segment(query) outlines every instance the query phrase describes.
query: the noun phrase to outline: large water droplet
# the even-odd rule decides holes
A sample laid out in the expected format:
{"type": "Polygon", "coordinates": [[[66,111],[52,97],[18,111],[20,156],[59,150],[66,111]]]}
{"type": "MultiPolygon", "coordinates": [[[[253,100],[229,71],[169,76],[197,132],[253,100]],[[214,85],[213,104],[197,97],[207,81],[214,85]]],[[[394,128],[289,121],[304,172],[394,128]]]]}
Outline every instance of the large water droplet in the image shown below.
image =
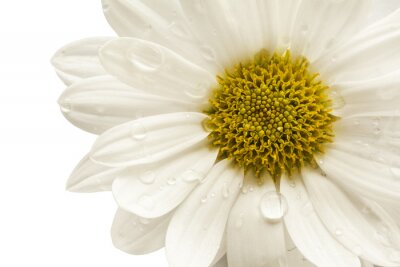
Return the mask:
{"type": "Polygon", "coordinates": [[[147,195],[143,195],[139,198],[138,203],[138,204],[144,208],[149,209],[153,209],[155,204],[151,196],[147,195]]]}
{"type": "Polygon", "coordinates": [[[140,70],[146,72],[153,72],[159,69],[164,63],[164,55],[160,49],[156,47],[143,44],[137,42],[128,52],[128,58],[133,65],[140,70]]]}
{"type": "Polygon", "coordinates": [[[261,214],[267,221],[272,222],[277,222],[281,220],[282,218],[286,213],[288,209],[288,206],[286,198],[281,194],[275,191],[270,191],[272,192],[265,193],[262,198],[260,202],[260,210],[261,214]]]}
{"type": "Polygon", "coordinates": [[[203,196],[200,201],[201,203],[205,204],[207,202],[208,198],[208,196],[203,196]]]}
{"type": "Polygon", "coordinates": [[[139,179],[143,184],[151,184],[155,182],[156,175],[154,171],[148,170],[140,174],[139,179]]]}
{"type": "Polygon", "coordinates": [[[147,135],[147,131],[143,124],[140,122],[133,122],[131,126],[131,137],[136,140],[143,140],[147,135]]]}

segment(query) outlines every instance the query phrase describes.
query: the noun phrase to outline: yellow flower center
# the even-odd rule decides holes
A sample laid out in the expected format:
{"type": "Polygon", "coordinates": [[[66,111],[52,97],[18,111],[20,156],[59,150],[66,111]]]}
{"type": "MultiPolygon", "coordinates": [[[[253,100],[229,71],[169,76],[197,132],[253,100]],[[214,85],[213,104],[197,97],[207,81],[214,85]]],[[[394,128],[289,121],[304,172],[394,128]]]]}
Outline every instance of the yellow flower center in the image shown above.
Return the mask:
{"type": "Polygon", "coordinates": [[[225,158],[232,159],[247,171],[253,169],[259,178],[262,172],[267,171],[275,181],[285,172],[289,175],[306,164],[314,164],[314,153],[323,151],[323,144],[333,141],[332,125],[336,118],[331,113],[331,102],[326,93],[329,88],[317,79],[320,74],[309,72],[309,63],[305,57],[292,58],[288,50],[281,55],[276,53],[272,55],[265,50],[261,50],[252,60],[235,65],[232,69],[226,70],[224,74],[217,77],[218,85],[213,92],[213,96],[209,101],[209,106],[205,113],[209,116],[204,125],[211,131],[209,137],[213,145],[219,148],[219,158],[225,158]]]}

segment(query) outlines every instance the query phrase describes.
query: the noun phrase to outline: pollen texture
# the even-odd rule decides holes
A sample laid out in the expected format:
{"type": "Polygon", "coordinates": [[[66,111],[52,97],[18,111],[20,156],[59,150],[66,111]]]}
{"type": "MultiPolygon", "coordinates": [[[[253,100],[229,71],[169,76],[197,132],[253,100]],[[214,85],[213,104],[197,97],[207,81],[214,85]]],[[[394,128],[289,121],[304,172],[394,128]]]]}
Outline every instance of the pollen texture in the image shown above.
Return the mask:
{"type": "Polygon", "coordinates": [[[209,106],[205,113],[209,116],[204,125],[210,132],[209,138],[212,144],[219,148],[219,157],[231,159],[246,170],[254,170],[258,177],[266,170],[274,179],[278,179],[285,171],[289,176],[296,170],[300,170],[303,165],[315,163],[313,155],[318,152],[323,152],[323,145],[333,140],[332,124],[336,119],[331,113],[331,101],[326,94],[329,88],[318,79],[318,73],[309,72],[309,63],[306,58],[302,57],[293,58],[288,50],[280,55],[276,53],[271,55],[266,50],[262,50],[250,61],[237,64],[231,69],[227,69],[223,75],[217,76],[218,83],[209,102],[209,106]]]}

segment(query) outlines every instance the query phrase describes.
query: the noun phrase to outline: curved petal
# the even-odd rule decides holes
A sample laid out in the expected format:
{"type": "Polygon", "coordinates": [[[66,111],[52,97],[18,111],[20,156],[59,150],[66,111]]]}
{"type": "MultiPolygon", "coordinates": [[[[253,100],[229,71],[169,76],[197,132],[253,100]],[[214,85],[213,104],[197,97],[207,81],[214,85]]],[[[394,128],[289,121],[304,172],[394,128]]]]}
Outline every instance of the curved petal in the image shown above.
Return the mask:
{"type": "Polygon", "coordinates": [[[151,220],[139,217],[133,214],[120,209],[116,212],[111,231],[112,240],[115,247],[129,254],[140,255],[152,252],[164,247],[166,232],[173,213],[168,214],[162,217],[151,220]]]}
{"type": "Polygon", "coordinates": [[[216,82],[216,78],[198,66],[192,63],[170,50],[157,44],[142,40],[131,38],[121,38],[108,42],[100,51],[100,58],[104,67],[107,71],[133,87],[138,88],[142,88],[147,91],[156,95],[184,100],[199,105],[207,103],[210,89],[216,82]]]}
{"type": "MultiPolygon", "coordinates": [[[[334,128],[336,136],[335,141],[339,143],[344,142],[352,142],[359,144],[364,144],[366,147],[369,146],[385,147],[385,153],[398,154],[400,147],[400,111],[396,110],[390,113],[373,114],[371,115],[365,114],[358,116],[346,117],[335,122],[334,128]]],[[[399,166],[400,162],[398,162],[399,166]]]]}
{"type": "MultiPolygon", "coordinates": [[[[375,212],[363,212],[361,207],[358,204],[355,198],[350,199],[342,190],[315,170],[308,168],[303,171],[303,178],[312,203],[321,219],[330,233],[341,243],[355,254],[377,265],[390,266],[399,266],[400,260],[392,256],[400,252],[390,246],[389,248],[376,234],[380,227],[385,227],[388,233],[397,233],[398,229],[389,224],[375,212]]],[[[335,168],[340,170],[340,167],[335,168]]]]}
{"type": "Polygon", "coordinates": [[[120,36],[133,37],[157,43],[172,50],[182,56],[200,66],[215,73],[219,70],[221,70],[214,58],[210,58],[206,50],[204,50],[202,42],[198,40],[188,26],[188,23],[178,0],[161,1],[155,0],[141,0],[137,1],[133,0],[102,0],[104,13],[109,23],[120,36]]]}
{"type": "Polygon", "coordinates": [[[215,149],[211,150],[206,142],[201,142],[200,144],[182,152],[174,157],[170,157],[162,162],[148,165],[141,165],[128,168],[122,173],[118,177],[113,184],[113,194],[119,206],[124,209],[145,218],[154,218],[159,217],[169,212],[180,204],[190,193],[206,176],[208,172],[212,167],[219,151],[215,149]]]}
{"type": "Polygon", "coordinates": [[[357,81],[345,82],[338,82],[331,86],[331,90],[333,90],[340,95],[344,104],[340,111],[340,117],[369,116],[377,116],[384,115],[389,116],[395,112],[398,108],[398,104],[400,100],[400,69],[395,71],[375,78],[357,81]]]}
{"type": "Polygon", "coordinates": [[[166,249],[168,260],[171,266],[178,267],[208,267],[212,262],[220,246],[225,230],[226,223],[232,206],[239,192],[241,184],[243,180],[243,174],[241,169],[236,167],[227,160],[223,160],[215,165],[207,176],[205,182],[197,187],[197,188],[177,210],[172,220],[168,229],[166,243],[166,249]]]}
{"type": "MultiPolygon", "coordinates": [[[[254,10],[257,4],[253,1],[248,2],[240,1],[224,1],[216,0],[192,1],[180,0],[183,11],[189,23],[190,28],[199,40],[204,40],[205,45],[203,50],[207,51],[208,57],[217,61],[223,68],[231,66],[239,61],[253,56],[255,51],[247,50],[254,47],[248,44],[249,40],[245,40],[246,34],[240,30],[244,27],[239,24],[243,22],[237,16],[243,16],[254,10]],[[244,11],[241,14],[237,12],[244,11]]],[[[248,17],[244,18],[248,21],[251,20],[257,20],[258,13],[251,14],[251,19],[248,17]]],[[[256,27],[245,29],[253,33],[258,34],[256,27]]]]}
{"type": "Polygon", "coordinates": [[[173,113],[141,118],[115,127],[101,134],[91,149],[90,156],[93,161],[108,166],[114,166],[116,167],[156,162],[176,154],[206,138],[208,134],[202,127],[202,121],[207,117],[200,113],[184,112],[186,113],[173,113]]]}
{"type": "Polygon", "coordinates": [[[399,169],[374,161],[369,160],[340,151],[334,149],[330,149],[323,155],[317,156],[319,165],[327,175],[328,177],[348,190],[355,192],[363,196],[380,202],[380,201],[388,203],[399,203],[400,199],[400,178],[396,174],[400,173],[399,169]]]}
{"type": "Polygon", "coordinates": [[[228,267],[228,264],[226,255],[224,256],[214,265],[211,267],[228,267]]]}
{"type": "Polygon", "coordinates": [[[291,50],[297,53],[305,56],[312,62],[317,59],[327,51],[333,47],[341,44],[353,35],[367,19],[367,15],[369,11],[370,4],[370,0],[351,0],[341,1],[319,0],[303,0],[300,5],[295,19],[293,24],[292,33],[292,39],[291,50]]]}
{"type": "Polygon", "coordinates": [[[99,60],[98,54],[99,48],[114,38],[108,37],[92,37],[73,42],[61,48],[56,52],[51,61],[56,70],[57,73],[66,85],[70,85],[85,78],[103,75],[107,74],[99,60]]]}
{"type": "Polygon", "coordinates": [[[399,69],[400,61],[400,54],[397,53],[400,42],[400,30],[399,26],[400,18],[400,9],[389,16],[369,27],[354,37],[344,45],[326,54],[316,62],[315,66],[323,76],[325,80],[331,83],[342,81],[352,81],[375,78],[399,69]]]}
{"type": "Polygon", "coordinates": [[[260,203],[264,195],[269,192],[275,192],[275,188],[271,178],[267,177],[266,182],[262,185],[256,184],[254,177],[246,177],[245,182],[247,182],[233,208],[230,214],[227,229],[227,252],[228,262],[230,267],[239,267],[248,266],[257,267],[282,266],[286,261],[286,252],[284,232],[284,227],[282,221],[272,223],[265,220],[260,211],[260,203]]]}
{"type": "Polygon", "coordinates": [[[358,258],[340,244],[327,230],[320,220],[313,207],[309,199],[308,194],[300,178],[291,178],[283,177],[280,187],[282,194],[287,198],[289,209],[284,221],[291,238],[296,246],[302,252],[303,256],[317,266],[333,267],[340,266],[360,266],[360,262],[358,258]]]}
{"type": "Polygon", "coordinates": [[[71,123],[82,129],[92,133],[99,134],[110,128],[137,118],[166,113],[190,111],[195,111],[196,107],[186,102],[167,97],[162,97],[150,94],[142,89],[134,88],[123,83],[111,76],[98,76],[91,78],[85,79],[74,84],[67,89],[59,98],[59,104],[64,115],[71,123]]]}
{"type": "Polygon", "coordinates": [[[75,192],[83,192],[87,193],[92,192],[106,191],[110,191],[113,181],[122,170],[121,168],[112,168],[97,164],[91,161],[87,154],[78,164],[73,171],[69,178],[67,182],[67,190],[75,192]]]}

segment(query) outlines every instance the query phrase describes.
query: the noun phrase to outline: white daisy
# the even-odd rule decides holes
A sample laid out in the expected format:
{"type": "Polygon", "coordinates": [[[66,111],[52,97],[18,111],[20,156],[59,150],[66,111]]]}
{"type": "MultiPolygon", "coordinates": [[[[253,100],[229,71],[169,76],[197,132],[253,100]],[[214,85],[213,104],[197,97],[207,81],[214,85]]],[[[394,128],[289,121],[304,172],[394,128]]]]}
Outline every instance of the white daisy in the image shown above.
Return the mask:
{"type": "Polygon", "coordinates": [[[170,267],[197,267],[218,266],[241,267],[284,266],[400,266],[400,136],[399,111],[400,91],[400,10],[367,27],[363,26],[369,14],[370,2],[365,0],[252,0],[248,1],[184,0],[103,0],[103,8],[107,19],[120,38],[90,38],[73,43],[59,50],[52,60],[58,74],[69,87],[61,96],[59,102],[65,117],[78,127],[100,135],[89,154],[80,162],[68,182],[69,191],[91,192],[111,189],[119,206],[112,229],[112,236],[115,246],[128,253],[143,254],[165,247],[170,267]]]}

